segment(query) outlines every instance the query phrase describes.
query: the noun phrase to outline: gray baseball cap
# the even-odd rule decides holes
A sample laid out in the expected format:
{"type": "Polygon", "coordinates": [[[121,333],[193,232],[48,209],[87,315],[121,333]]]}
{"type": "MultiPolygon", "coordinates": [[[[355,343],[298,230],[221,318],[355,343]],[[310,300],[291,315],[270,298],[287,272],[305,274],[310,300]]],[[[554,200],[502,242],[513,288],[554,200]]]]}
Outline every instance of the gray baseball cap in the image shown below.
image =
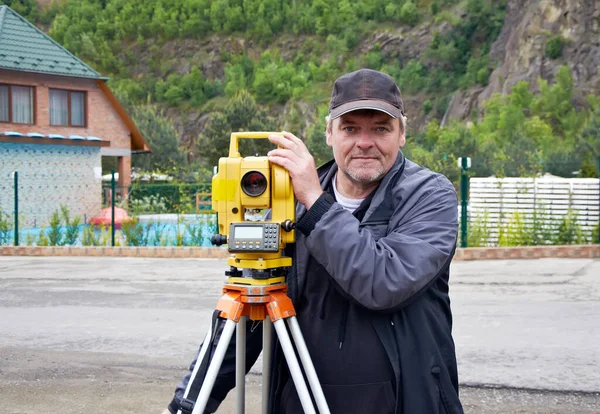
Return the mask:
{"type": "Polygon", "coordinates": [[[331,119],[337,118],[349,112],[362,109],[370,109],[380,111],[386,113],[394,118],[398,118],[404,114],[404,106],[398,86],[392,77],[384,73],[369,69],[362,69],[343,75],[336,80],[333,89],[330,102],[329,114],[331,119]]]}

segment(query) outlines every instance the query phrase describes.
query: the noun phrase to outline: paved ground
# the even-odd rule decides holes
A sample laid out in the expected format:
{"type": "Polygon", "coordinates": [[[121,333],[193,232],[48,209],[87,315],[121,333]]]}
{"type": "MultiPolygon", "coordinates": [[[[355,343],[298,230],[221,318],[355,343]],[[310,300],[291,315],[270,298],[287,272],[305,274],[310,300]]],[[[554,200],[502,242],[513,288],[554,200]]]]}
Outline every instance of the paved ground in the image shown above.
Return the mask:
{"type": "MultiPolygon", "coordinates": [[[[0,404],[3,413],[17,414],[42,413],[160,413],[171,397],[173,388],[204,334],[224,279],[225,262],[221,260],[197,259],[71,258],[0,257],[0,404]]],[[[600,413],[600,260],[541,259],[535,260],[455,262],[452,271],[451,291],[463,402],[468,413],[600,413]]],[[[248,378],[247,414],[259,413],[260,369],[256,367],[248,378]]],[[[219,412],[233,413],[232,401],[227,401],[219,412]]]]}

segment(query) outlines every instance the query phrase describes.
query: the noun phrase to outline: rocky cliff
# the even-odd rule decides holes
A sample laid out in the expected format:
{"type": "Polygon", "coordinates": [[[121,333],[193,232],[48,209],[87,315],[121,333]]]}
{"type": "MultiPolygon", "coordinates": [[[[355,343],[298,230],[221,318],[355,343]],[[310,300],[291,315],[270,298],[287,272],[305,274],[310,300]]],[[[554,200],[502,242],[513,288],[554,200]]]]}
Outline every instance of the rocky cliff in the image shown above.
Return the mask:
{"type": "Polygon", "coordinates": [[[552,81],[559,66],[567,63],[572,72],[577,99],[576,105],[585,105],[585,97],[590,94],[600,94],[600,2],[593,0],[509,0],[504,25],[500,35],[493,45],[490,54],[491,61],[496,64],[487,87],[455,92],[444,119],[464,119],[470,117],[473,110],[481,111],[483,102],[494,93],[509,93],[513,85],[520,81],[527,81],[533,86],[537,86],[537,79],[541,78],[552,81]],[[562,55],[557,58],[550,58],[546,51],[549,40],[558,37],[562,40],[562,55]]]}
{"type": "MultiPolygon", "coordinates": [[[[484,102],[494,93],[509,93],[513,85],[522,80],[527,81],[535,88],[539,77],[552,82],[559,66],[568,64],[572,72],[576,94],[576,105],[586,105],[585,97],[590,94],[600,94],[600,0],[509,0],[502,31],[490,49],[490,60],[493,70],[487,85],[456,91],[453,95],[441,122],[470,119],[474,111],[481,114],[484,102]],[[548,55],[547,46],[552,39],[559,39],[562,48],[559,54],[553,57],[548,55]]],[[[264,47],[247,40],[215,36],[200,42],[190,40],[168,43],[162,46],[168,61],[177,62],[177,67],[170,70],[183,74],[189,71],[190,63],[200,66],[207,78],[223,77],[224,65],[219,55],[223,49],[231,53],[244,52],[257,59],[264,47]]],[[[412,28],[408,26],[372,32],[370,36],[360,41],[358,53],[365,53],[377,47],[391,60],[403,65],[412,59],[419,60],[427,64],[426,52],[434,32],[443,32],[449,29],[449,23],[445,21],[435,22],[429,19],[412,28]]],[[[168,113],[180,134],[183,146],[190,148],[206,124],[208,113],[193,108],[186,110],[171,108],[168,113]]],[[[432,113],[426,114],[423,110],[423,102],[434,98],[423,93],[414,95],[403,94],[409,114],[409,131],[415,133],[422,129],[436,115],[432,113]]],[[[290,109],[290,105],[271,107],[271,113],[280,118],[282,127],[287,127],[286,114],[293,109],[300,114],[304,130],[294,131],[301,137],[317,115],[314,107],[295,101],[290,109]]],[[[279,49],[284,57],[292,51],[300,49],[306,39],[283,36],[266,47],[279,49]]],[[[454,12],[460,18],[460,6],[454,12]]]]}

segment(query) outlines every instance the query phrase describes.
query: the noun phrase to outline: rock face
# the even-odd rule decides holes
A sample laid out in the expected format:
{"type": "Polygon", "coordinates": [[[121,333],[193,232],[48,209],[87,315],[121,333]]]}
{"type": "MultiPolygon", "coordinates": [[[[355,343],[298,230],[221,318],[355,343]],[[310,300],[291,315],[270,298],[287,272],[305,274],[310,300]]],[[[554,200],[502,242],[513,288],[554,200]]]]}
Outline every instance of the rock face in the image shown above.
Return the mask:
{"type": "MultiPolygon", "coordinates": [[[[442,120],[443,124],[455,119],[460,120],[470,120],[474,113],[482,113],[483,104],[493,93],[509,93],[516,83],[523,80],[535,87],[539,77],[552,82],[559,66],[567,63],[572,72],[576,94],[576,104],[585,105],[585,95],[600,94],[600,0],[509,0],[503,27],[490,52],[490,61],[494,68],[487,85],[455,92],[442,120]],[[564,42],[561,56],[554,59],[547,56],[546,47],[549,39],[560,35],[564,42]]],[[[257,60],[265,47],[250,40],[214,35],[201,40],[179,40],[166,43],[161,48],[161,53],[169,61],[179,63],[169,71],[184,74],[190,71],[190,63],[200,67],[207,79],[223,78],[225,65],[221,58],[223,52],[234,54],[244,52],[257,60]]],[[[411,59],[426,61],[424,57],[434,32],[444,32],[450,29],[449,23],[426,21],[413,28],[404,26],[391,30],[376,31],[360,42],[357,53],[367,53],[377,45],[386,57],[396,61],[398,65],[404,65],[411,59]]],[[[206,125],[208,115],[197,110],[170,109],[167,113],[180,134],[183,146],[192,149],[195,141],[206,125]]],[[[274,105],[270,108],[273,116],[279,117],[284,128],[289,127],[287,120],[293,117],[301,119],[301,131],[296,131],[301,137],[317,115],[314,107],[298,101],[284,105],[274,105]]],[[[434,115],[423,113],[423,102],[434,98],[423,93],[416,95],[404,95],[405,104],[409,111],[409,130],[413,132],[421,130],[434,115]]],[[[285,60],[291,59],[293,52],[301,49],[309,38],[289,36],[280,36],[269,47],[278,49],[285,60]]]]}
{"type": "Polygon", "coordinates": [[[481,112],[482,103],[494,93],[509,93],[516,83],[523,80],[535,87],[539,77],[551,81],[561,65],[568,64],[573,75],[574,85],[579,102],[583,102],[586,95],[600,93],[600,2],[593,0],[509,0],[503,29],[492,47],[490,54],[491,62],[498,64],[490,76],[489,84],[484,88],[455,93],[446,115],[445,119],[464,119],[470,117],[474,108],[481,112]],[[564,41],[561,58],[552,59],[546,55],[546,47],[548,40],[555,36],[561,36],[564,41]]]}

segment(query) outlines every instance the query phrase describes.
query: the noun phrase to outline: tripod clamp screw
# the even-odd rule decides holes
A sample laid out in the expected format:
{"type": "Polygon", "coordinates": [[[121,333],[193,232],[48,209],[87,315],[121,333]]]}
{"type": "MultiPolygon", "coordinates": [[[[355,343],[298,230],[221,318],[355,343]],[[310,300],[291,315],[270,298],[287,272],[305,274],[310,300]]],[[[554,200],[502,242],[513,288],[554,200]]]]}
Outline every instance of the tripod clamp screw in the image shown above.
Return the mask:
{"type": "Polygon", "coordinates": [[[231,267],[230,270],[226,271],[225,270],[225,275],[229,277],[241,277],[242,275],[242,271],[234,267],[231,267]]]}

